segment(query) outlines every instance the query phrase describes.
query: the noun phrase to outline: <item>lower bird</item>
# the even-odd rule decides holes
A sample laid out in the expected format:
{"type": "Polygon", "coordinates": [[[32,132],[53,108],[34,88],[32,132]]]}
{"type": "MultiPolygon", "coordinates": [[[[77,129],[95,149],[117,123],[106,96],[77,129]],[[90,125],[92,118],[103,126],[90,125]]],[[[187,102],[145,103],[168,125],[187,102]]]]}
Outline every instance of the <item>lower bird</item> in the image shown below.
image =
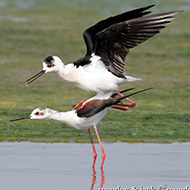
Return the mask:
{"type": "MultiPolygon", "coordinates": [[[[102,160],[100,168],[103,168],[104,161],[106,155],[101,142],[98,132],[97,127],[96,127],[108,111],[112,106],[117,104],[123,99],[142,92],[152,89],[153,88],[148,88],[130,94],[122,97],[116,97],[117,94],[113,94],[112,97],[105,99],[95,99],[91,98],[86,101],[87,102],[77,104],[74,108],[73,110],[65,112],[61,112],[47,108],[38,108],[34,109],[30,115],[17,119],[9,120],[12,121],[16,121],[25,119],[29,119],[50,120],[54,120],[62,122],[71,126],[78,129],[88,129],[88,131],[93,150],[93,157],[94,157],[92,166],[94,168],[97,155],[91,134],[90,129],[93,126],[95,130],[98,139],[102,154],[102,160]]],[[[122,91],[123,93],[127,91],[133,90],[135,88],[132,88],[122,91]]]]}

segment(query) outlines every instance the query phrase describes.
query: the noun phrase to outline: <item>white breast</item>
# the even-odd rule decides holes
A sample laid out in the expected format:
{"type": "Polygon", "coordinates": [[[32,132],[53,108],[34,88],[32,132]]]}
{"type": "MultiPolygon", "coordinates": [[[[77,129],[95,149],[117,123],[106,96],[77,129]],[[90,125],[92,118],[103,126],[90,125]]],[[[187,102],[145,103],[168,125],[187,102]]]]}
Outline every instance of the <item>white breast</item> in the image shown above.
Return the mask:
{"type": "Polygon", "coordinates": [[[117,77],[107,70],[107,69],[101,60],[99,56],[93,56],[91,59],[91,63],[84,66],[81,66],[74,70],[75,79],[74,81],[75,85],[87,91],[93,91],[97,93],[103,93],[112,91],[117,90],[118,86],[118,77],[117,77]]]}
{"type": "Polygon", "coordinates": [[[103,118],[110,108],[107,108],[102,111],[98,113],[93,116],[85,118],[78,117],[75,110],[70,111],[63,113],[66,114],[63,118],[65,119],[61,121],[78,129],[86,129],[90,128],[95,125],[97,126],[101,120],[103,118]]]}

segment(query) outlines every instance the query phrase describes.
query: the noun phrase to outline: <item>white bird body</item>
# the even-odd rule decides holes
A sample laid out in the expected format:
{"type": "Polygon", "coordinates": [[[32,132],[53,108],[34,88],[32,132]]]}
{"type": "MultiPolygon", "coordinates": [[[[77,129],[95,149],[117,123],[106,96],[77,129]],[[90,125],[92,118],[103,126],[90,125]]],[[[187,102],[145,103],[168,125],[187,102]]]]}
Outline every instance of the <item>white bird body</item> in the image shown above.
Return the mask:
{"type": "Polygon", "coordinates": [[[61,112],[47,108],[37,108],[34,110],[33,111],[30,116],[30,119],[38,119],[49,120],[53,120],[61,122],[71,126],[77,129],[89,129],[94,126],[97,126],[102,119],[111,107],[107,108],[106,108],[100,112],[90,117],[78,117],[76,111],[77,110],[73,110],[65,112],[61,112]],[[43,112],[43,116],[39,116],[41,112],[43,112]],[[39,112],[39,115],[35,115],[36,112],[39,112]]]}
{"type": "MultiPolygon", "coordinates": [[[[106,98],[104,98],[104,96],[100,97],[99,99],[93,97],[87,100],[82,103],[77,104],[72,110],[64,112],[61,112],[47,108],[38,108],[34,109],[30,115],[24,118],[17,119],[11,121],[15,121],[23,119],[29,119],[50,120],[54,120],[62,122],[78,129],[88,129],[99,124],[99,123],[111,107],[112,106],[119,103],[119,102],[127,97],[146,91],[151,89],[153,88],[150,88],[135,92],[126,96],[120,97],[115,97],[115,93],[112,97],[106,98]]],[[[122,91],[124,92],[129,91],[134,89],[135,88],[131,88],[129,89],[122,91]]]]}
{"type": "MultiPolygon", "coordinates": [[[[67,81],[74,84],[80,88],[85,90],[88,91],[93,91],[97,93],[102,95],[109,92],[112,93],[112,92],[117,90],[119,85],[124,84],[122,83],[140,80],[142,80],[142,79],[129,76],[124,76],[127,78],[120,78],[114,75],[110,72],[108,72],[104,64],[101,60],[101,57],[100,57],[96,55],[92,55],[91,60],[90,58],[91,63],[84,66],[79,66],[78,68],[72,63],[65,65],[64,64],[59,57],[55,56],[53,56],[53,58],[57,64],[58,65],[59,64],[58,68],[54,71],[62,78],[66,81],[67,81]]],[[[51,72],[51,70],[47,70],[47,67],[45,63],[43,63],[43,70],[46,70],[45,74],[47,72],[51,72]]]]}

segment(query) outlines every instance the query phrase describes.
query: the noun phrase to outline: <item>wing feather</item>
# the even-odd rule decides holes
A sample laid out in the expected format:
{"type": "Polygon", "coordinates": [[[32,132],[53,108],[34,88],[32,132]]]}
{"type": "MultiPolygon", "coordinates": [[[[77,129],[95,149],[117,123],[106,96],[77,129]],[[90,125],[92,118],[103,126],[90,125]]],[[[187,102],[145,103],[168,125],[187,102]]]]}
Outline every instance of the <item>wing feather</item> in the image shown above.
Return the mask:
{"type": "Polygon", "coordinates": [[[118,23],[133,19],[141,17],[150,13],[152,12],[150,11],[146,11],[155,5],[150,5],[145,7],[140,8],[125,12],[115,16],[112,16],[103,20],[100,21],[94,25],[87,29],[83,32],[83,36],[86,46],[87,51],[85,56],[82,58],[74,62],[73,64],[78,67],[81,66],[83,66],[90,63],[90,57],[93,52],[94,54],[95,41],[96,35],[103,30],[112,25],[118,23]]]}
{"type": "Polygon", "coordinates": [[[88,104],[86,105],[81,109],[79,108],[76,112],[78,117],[90,117],[100,112],[106,108],[107,107],[112,106],[115,99],[111,98],[110,99],[102,100],[94,100],[88,104]]]}
{"type": "Polygon", "coordinates": [[[118,23],[112,25],[97,33],[95,40],[95,47],[94,51],[96,55],[100,56],[105,65],[106,65],[107,69],[115,75],[119,77],[126,78],[123,74],[123,70],[125,65],[125,60],[126,56],[131,48],[135,47],[140,44],[157,34],[169,24],[175,19],[175,15],[182,11],[173,11],[175,12],[164,13],[147,16],[133,19],[118,23]]]}
{"type": "MultiPolygon", "coordinates": [[[[87,104],[82,108],[78,107],[76,110],[77,116],[80,117],[90,117],[100,112],[106,108],[118,103],[123,99],[134,95],[148,90],[150,90],[153,88],[148,88],[146,89],[142,89],[144,90],[137,91],[128,95],[120,97],[116,97],[115,98],[116,94],[113,94],[113,96],[111,98],[99,100],[98,99],[94,100],[91,102],[87,104]]],[[[129,91],[134,89],[135,88],[132,88],[122,91],[123,92],[129,91]]]]}

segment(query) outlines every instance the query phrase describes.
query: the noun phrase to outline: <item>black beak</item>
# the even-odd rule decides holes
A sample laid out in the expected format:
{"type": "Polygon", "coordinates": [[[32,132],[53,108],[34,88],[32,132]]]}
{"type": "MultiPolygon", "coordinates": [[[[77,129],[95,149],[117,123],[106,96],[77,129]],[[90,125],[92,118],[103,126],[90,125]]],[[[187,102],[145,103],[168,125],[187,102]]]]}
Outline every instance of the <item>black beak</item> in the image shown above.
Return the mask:
{"type": "Polygon", "coordinates": [[[38,78],[45,73],[45,70],[41,70],[41,71],[27,80],[25,81],[27,84],[27,86],[38,78]]]}
{"type": "Polygon", "coordinates": [[[9,120],[10,122],[15,121],[23,120],[26,119],[30,119],[30,116],[25,116],[27,117],[24,117],[16,119],[9,120]]]}

